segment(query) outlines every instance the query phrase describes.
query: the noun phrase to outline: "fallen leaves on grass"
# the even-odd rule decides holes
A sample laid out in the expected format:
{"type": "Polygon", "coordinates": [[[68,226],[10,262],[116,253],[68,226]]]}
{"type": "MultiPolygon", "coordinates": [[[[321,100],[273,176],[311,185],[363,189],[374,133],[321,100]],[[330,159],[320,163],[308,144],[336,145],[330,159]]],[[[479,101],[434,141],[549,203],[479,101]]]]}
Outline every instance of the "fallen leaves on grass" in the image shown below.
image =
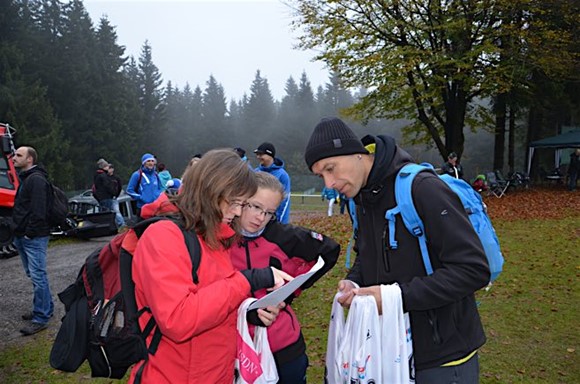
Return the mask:
{"type": "Polygon", "coordinates": [[[493,196],[485,197],[484,201],[488,207],[488,214],[492,220],[499,219],[508,221],[536,219],[558,219],[580,215],[580,192],[571,192],[563,188],[534,187],[526,190],[512,191],[501,198],[497,198],[493,196]]]}

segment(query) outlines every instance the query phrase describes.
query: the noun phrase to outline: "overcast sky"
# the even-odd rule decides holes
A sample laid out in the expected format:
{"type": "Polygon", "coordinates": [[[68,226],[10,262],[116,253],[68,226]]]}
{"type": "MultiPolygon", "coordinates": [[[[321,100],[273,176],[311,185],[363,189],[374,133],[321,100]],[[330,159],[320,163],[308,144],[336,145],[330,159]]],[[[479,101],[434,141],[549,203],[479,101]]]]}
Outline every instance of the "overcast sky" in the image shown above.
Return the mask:
{"type": "Polygon", "coordinates": [[[273,0],[248,1],[244,0],[213,0],[207,1],[191,0],[84,0],[84,4],[96,27],[104,14],[116,28],[119,44],[126,47],[126,53],[138,58],[144,42],[148,40],[152,48],[153,60],[163,76],[164,85],[170,80],[174,86],[181,88],[188,82],[193,90],[198,84],[204,91],[208,79],[212,74],[224,88],[228,102],[232,98],[240,100],[244,93],[248,94],[257,69],[267,79],[274,98],[280,100],[285,94],[284,88],[287,79],[291,76],[298,82],[304,70],[307,74],[315,93],[318,86],[328,82],[328,72],[322,62],[312,62],[313,53],[295,49],[297,34],[290,29],[291,18],[289,9],[279,1],[273,0]]]}

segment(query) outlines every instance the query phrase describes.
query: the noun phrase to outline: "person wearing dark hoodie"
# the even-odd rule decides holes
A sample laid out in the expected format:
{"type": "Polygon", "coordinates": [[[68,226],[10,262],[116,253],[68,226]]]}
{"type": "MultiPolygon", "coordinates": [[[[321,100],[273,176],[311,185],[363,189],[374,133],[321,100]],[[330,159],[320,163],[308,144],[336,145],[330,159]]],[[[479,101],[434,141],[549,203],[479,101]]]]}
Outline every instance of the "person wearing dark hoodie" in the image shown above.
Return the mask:
{"type": "Polygon", "coordinates": [[[47,209],[50,190],[47,172],[37,162],[37,153],[33,147],[22,146],[17,149],[13,158],[14,166],[20,170],[19,176],[20,184],[16,193],[12,217],[12,227],[14,231],[14,243],[20,255],[26,276],[31,279],[33,287],[33,310],[22,315],[22,320],[29,321],[29,325],[19,331],[26,336],[34,334],[47,328],[47,324],[54,311],[54,305],[50,289],[46,267],[46,257],[50,233],[50,226],[47,221],[47,209]]]}
{"type": "Polygon", "coordinates": [[[260,164],[255,170],[269,173],[275,176],[282,184],[284,188],[285,196],[277,210],[276,213],[277,220],[284,224],[288,224],[290,221],[290,203],[291,183],[290,178],[284,167],[284,162],[275,156],[276,152],[274,145],[268,142],[263,142],[254,152],[260,164]]]}
{"type": "Polygon", "coordinates": [[[116,188],[112,180],[109,175],[109,163],[104,159],[102,158],[97,161],[97,169],[94,176],[93,183],[93,197],[98,201],[100,206],[108,210],[114,211],[114,207],[113,207],[116,188]]]}
{"type": "Polygon", "coordinates": [[[486,339],[473,293],[488,284],[490,276],[489,266],[482,246],[457,195],[434,172],[420,172],[412,183],[412,196],[419,215],[424,223],[434,274],[426,275],[418,240],[406,228],[402,220],[396,220],[397,249],[390,248],[385,211],[396,206],[394,187],[396,175],[403,166],[413,161],[410,155],[397,145],[392,137],[384,135],[374,137],[369,135],[360,140],[344,122],[337,118],[325,118],[315,127],[305,151],[305,159],[310,171],[323,178],[327,188],[334,188],[355,201],[359,230],[356,242],[357,257],[345,280],[339,281],[338,288],[343,294],[339,301],[344,306],[349,306],[355,295],[373,295],[382,314],[380,285],[397,283],[400,287],[404,312],[410,313],[416,384],[453,382],[462,383],[477,383],[479,379],[479,365],[477,352],[486,339]]]}
{"type": "Polygon", "coordinates": [[[153,202],[157,199],[163,190],[163,187],[155,169],[156,159],[151,153],[145,153],[141,159],[141,167],[131,175],[127,188],[127,193],[136,203],[138,214],[139,215],[143,205],[153,202]]]}

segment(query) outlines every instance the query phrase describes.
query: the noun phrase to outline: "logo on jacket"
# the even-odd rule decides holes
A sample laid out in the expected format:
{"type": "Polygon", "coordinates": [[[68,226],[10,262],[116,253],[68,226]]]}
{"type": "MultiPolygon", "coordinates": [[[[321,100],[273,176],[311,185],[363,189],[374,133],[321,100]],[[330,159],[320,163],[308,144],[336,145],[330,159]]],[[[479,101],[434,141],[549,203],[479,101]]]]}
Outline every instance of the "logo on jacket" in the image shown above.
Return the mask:
{"type": "Polygon", "coordinates": [[[323,240],[323,236],[320,234],[316,232],[312,231],[310,233],[312,238],[322,242],[323,240]]]}

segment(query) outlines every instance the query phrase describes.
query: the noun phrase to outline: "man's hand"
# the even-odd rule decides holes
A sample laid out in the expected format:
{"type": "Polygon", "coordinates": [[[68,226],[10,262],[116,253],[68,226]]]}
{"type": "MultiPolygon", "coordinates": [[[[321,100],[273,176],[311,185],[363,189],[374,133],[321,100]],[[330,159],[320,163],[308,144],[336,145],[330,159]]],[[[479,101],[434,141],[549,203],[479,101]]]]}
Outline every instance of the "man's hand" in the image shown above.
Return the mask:
{"type": "Polygon", "coordinates": [[[361,288],[356,288],[351,291],[355,294],[353,295],[370,295],[374,297],[377,304],[377,307],[379,315],[382,315],[382,303],[381,288],[378,284],[374,286],[361,288]]]}
{"type": "Polygon", "coordinates": [[[285,308],[285,303],[283,302],[275,306],[269,306],[262,309],[258,309],[257,313],[259,318],[264,324],[267,327],[271,325],[276,319],[281,309],[285,308]]]}
{"type": "Polygon", "coordinates": [[[344,307],[349,308],[354,297],[354,292],[355,286],[353,282],[349,280],[341,280],[338,285],[338,290],[343,294],[336,300],[344,307]]]}

